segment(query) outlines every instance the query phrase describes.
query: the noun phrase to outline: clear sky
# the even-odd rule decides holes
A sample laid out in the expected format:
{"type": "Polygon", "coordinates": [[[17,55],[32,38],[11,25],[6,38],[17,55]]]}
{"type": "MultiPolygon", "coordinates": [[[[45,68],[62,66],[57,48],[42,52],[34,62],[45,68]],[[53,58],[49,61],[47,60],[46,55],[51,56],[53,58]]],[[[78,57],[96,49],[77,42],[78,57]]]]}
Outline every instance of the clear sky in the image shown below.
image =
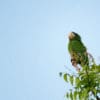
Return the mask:
{"type": "Polygon", "coordinates": [[[68,32],[73,31],[80,33],[84,42],[88,49],[88,51],[92,53],[98,63],[100,62],[100,50],[99,46],[100,42],[100,0],[0,0],[0,100],[65,100],[64,95],[69,86],[69,85],[65,83],[63,79],[60,78],[58,73],[61,71],[66,71],[65,65],[73,70],[73,67],[71,66],[70,59],[67,48],[68,38],[65,37],[65,35],[68,35],[68,32]]]}

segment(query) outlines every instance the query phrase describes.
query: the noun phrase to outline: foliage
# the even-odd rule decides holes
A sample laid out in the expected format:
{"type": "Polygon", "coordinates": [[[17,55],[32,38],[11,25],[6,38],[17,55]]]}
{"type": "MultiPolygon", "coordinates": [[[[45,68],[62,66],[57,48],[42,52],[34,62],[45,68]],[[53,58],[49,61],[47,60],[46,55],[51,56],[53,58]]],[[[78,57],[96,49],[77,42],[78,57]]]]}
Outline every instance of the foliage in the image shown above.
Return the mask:
{"type": "Polygon", "coordinates": [[[84,66],[82,70],[80,72],[79,71],[77,75],[73,75],[66,73],[60,73],[60,76],[63,76],[63,78],[66,82],[71,84],[73,87],[73,89],[66,93],[66,96],[67,100],[100,100],[100,65],[92,64],[94,65],[88,66],[84,66]]]}

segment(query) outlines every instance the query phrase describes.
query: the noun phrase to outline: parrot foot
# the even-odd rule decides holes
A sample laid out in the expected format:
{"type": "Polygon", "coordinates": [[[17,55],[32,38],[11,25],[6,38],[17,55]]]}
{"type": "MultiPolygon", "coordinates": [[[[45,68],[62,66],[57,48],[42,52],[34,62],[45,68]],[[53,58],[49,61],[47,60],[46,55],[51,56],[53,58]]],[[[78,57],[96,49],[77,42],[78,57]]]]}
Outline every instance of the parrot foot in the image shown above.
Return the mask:
{"type": "Polygon", "coordinates": [[[80,69],[78,66],[76,69],[79,73],[80,69]]]}
{"type": "Polygon", "coordinates": [[[72,64],[76,69],[79,73],[80,69],[77,65],[77,63],[75,59],[71,59],[72,64]]]}

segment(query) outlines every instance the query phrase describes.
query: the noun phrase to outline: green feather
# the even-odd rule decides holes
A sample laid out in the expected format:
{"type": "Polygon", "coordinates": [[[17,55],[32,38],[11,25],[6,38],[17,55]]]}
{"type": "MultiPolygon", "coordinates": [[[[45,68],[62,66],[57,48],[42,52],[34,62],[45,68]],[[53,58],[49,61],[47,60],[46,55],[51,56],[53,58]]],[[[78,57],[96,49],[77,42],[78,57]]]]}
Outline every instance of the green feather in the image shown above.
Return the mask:
{"type": "Polygon", "coordinates": [[[71,56],[71,58],[75,59],[78,64],[81,64],[81,66],[88,64],[88,56],[86,52],[87,50],[83,43],[82,42],[80,36],[78,34],[74,34],[76,35],[73,39],[69,40],[68,49],[69,52],[71,56]]]}
{"type": "Polygon", "coordinates": [[[81,41],[75,40],[71,40],[68,45],[68,49],[70,53],[73,52],[77,53],[81,53],[86,51],[86,48],[81,41]]]}

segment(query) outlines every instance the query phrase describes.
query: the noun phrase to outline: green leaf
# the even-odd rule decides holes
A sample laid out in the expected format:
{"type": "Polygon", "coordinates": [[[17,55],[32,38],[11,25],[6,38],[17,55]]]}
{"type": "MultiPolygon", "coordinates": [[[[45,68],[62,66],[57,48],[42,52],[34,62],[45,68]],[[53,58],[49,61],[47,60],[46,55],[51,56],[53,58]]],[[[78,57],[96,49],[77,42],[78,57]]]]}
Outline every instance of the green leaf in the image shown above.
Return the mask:
{"type": "Polygon", "coordinates": [[[79,100],[82,100],[82,93],[81,92],[77,93],[79,94],[79,100]]]}
{"type": "Polygon", "coordinates": [[[73,86],[73,76],[70,76],[70,82],[73,86]]]}
{"type": "Polygon", "coordinates": [[[70,95],[70,99],[73,100],[73,95],[71,90],[70,95]]]}
{"type": "Polygon", "coordinates": [[[92,90],[94,95],[96,96],[97,91],[95,90],[97,89],[94,89],[92,90]]]}
{"type": "Polygon", "coordinates": [[[76,86],[77,85],[78,85],[80,81],[78,77],[75,79],[76,86]]]}
{"type": "Polygon", "coordinates": [[[77,91],[75,91],[74,94],[74,100],[78,99],[77,98],[77,91]]]}
{"type": "Polygon", "coordinates": [[[66,82],[68,82],[67,78],[67,74],[64,74],[63,77],[66,82]]]}
{"type": "Polygon", "coordinates": [[[68,99],[69,97],[69,93],[67,91],[66,96],[68,99]]]}
{"type": "Polygon", "coordinates": [[[88,87],[86,90],[85,88],[82,92],[81,98],[84,98],[84,100],[87,100],[87,97],[89,93],[88,91],[88,87]]]}

